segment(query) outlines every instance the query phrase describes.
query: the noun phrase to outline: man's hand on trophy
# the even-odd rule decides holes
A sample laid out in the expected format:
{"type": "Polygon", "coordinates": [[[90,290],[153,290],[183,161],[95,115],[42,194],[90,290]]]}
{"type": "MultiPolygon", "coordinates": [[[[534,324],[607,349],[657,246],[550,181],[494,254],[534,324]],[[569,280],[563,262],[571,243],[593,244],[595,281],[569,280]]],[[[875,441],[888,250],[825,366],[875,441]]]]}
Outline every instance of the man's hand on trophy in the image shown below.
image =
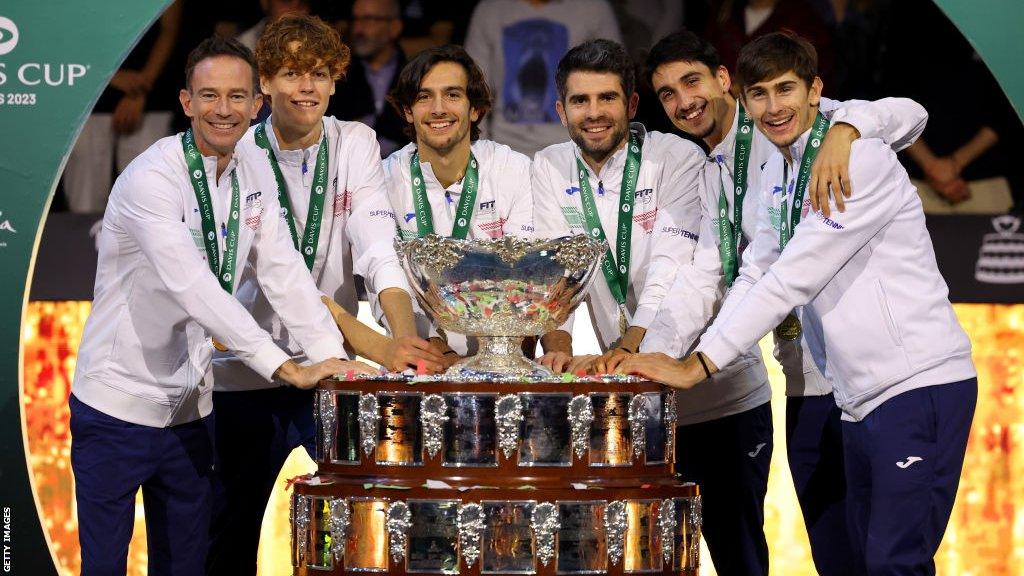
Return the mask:
{"type": "Polygon", "coordinates": [[[593,367],[595,373],[600,374],[608,374],[613,373],[616,369],[626,358],[630,357],[633,353],[621,347],[617,347],[598,357],[595,361],[593,367]]]}
{"type": "Polygon", "coordinates": [[[629,356],[620,363],[617,369],[619,373],[636,375],[675,388],[688,389],[709,378],[713,373],[717,371],[717,367],[705,356],[699,353],[692,354],[681,361],[659,352],[660,353],[640,353],[629,356]]]}
{"type": "MultiPolygon", "coordinates": [[[[435,349],[430,342],[415,336],[402,336],[390,339],[385,354],[384,367],[393,372],[400,372],[408,368],[417,369],[421,364],[429,373],[433,374],[443,371],[446,367],[446,359],[443,352],[435,349]]],[[[458,359],[457,355],[448,355],[453,357],[452,363],[458,359]]]]}
{"type": "Polygon", "coordinates": [[[371,366],[357,361],[349,361],[334,358],[306,366],[300,365],[292,360],[285,361],[275,372],[274,376],[297,388],[304,389],[314,388],[321,380],[351,371],[357,373],[372,374],[376,372],[371,366]]]}
{"type": "Polygon", "coordinates": [[[446,370],[451,366],[464,358],[451,348],[444,339],[435,336],[428,339],[433,353],[441,357],[441,371],[446,370]]]}
{"type": "Polygon", "coordinates": [[[547,352],[536,361],[541,365],[557,374],[565,372],[573,359],[572,355],[562,351],[556,351],[552,352],[547,352]]]}
{"type": "Polygon", "coordinates": [[[601,356],[592,353],[591,355],[586,355],[574,356],[567,369],[566,372],[574,374],[587,373],[594,373],[594,367],[595,363],[601,356]]]}

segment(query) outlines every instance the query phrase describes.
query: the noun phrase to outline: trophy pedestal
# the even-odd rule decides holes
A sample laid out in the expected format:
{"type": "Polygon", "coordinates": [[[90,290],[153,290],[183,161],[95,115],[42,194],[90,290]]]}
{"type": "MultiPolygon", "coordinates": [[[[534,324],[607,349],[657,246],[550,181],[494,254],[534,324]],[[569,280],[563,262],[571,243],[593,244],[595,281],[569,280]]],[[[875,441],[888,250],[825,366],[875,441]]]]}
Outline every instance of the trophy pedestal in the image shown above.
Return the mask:
{"type": "Polygon", "coordinates": [[[317,393],[317,474],[294,479],[291,514],[293,568],[297,576],[379,573],[396,574],[613,574],[698,575],[701,508],[699,486],[679,482],[673,475],[675,414],[674,393],[654,383],[621,376],[579,378],[572,380],[406,378],[392,375],[321,383],[317,393]]]}
{"type": "Polygon", "coordinates": [[[460,361],[450,367],[445,373],[446,378],[459,379],[473,377],[513,377],[554,378],[554,373],[534,361],[527,359],[522,352],[523,336],[477,336],[479,344],[479,352],[473,356],[460,361]]]}

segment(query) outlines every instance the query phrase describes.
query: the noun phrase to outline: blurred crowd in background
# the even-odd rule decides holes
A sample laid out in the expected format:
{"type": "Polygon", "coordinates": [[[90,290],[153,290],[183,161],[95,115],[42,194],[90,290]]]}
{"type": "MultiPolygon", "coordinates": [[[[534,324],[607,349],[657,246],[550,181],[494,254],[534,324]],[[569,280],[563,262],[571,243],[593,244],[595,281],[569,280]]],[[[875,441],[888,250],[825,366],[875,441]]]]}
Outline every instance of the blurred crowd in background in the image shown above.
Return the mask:
{"type": "MultiPolygon", "coordinates": [[[[102,213],[114,178],[133,158],[158,139],[188,127],[178,100],[186,54],[202,39],[212,34],[235,36],[252,48],[267,22],[291,12],[315,14],[336,27],[354,54],[345,78],[339,81],[327,114],[366,123],[376,130],[384,156],[406,144],[405,121],[386,101],[386,95],[407,59],[424,48],[451,43],[463,44],[485,72],[496,101],[483,126],[485,136],[528,155],[568,137],[555,112],[554,70],[560,57],[573,45],[597,36],[622,41],[641,69],[648,50],[660,38],[682,26],[703,35],[716,46],[726,67],[733,69],[740,47],[760,34],[787,28],[811,40],[818,50],[825,97],[841,100],[905,96],[919,101],[931,114],[924,136],[900,157],[918,184],[927,213],[1004,213],[1024,207],[1024,179],[1010,164],[1024,152],[1022,122],[984,63],[967,40],[931,0],[227,0],[220,2],[176,0],[140,39],[100,97],[70,155],[53,209],[85,213],[102,213]]],[[[639,77],[640,105],[636,119],[655,131],[675,132],[645,81],[639,77]]]]}

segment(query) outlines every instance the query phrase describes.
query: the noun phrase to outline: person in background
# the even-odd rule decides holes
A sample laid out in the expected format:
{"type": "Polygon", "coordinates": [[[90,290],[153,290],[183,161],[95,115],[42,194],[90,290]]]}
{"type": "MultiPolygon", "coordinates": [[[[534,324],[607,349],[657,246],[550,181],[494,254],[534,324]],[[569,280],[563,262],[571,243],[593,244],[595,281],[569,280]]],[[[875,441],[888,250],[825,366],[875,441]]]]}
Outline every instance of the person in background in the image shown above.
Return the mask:
{"type": "Polygon", "coordinates": [[[171,133],[173,110],[178,105],[173,96],[176,88],[165,70],[179,37],[182,18],[182,1],[176,0],[164,12],[130,53],[98,100],[82,129],[68,158],[63,175],[63,187],[69,211],[80,213],[103,213],[115,174],[120,174],[133,159],[159,139],[171,133]]]}
{"type": "Polygon", "coordinates": [[[394,88],[399,74],[406,62],[405,55],[398,43],[403,30],[399,0],[357,0],[353,3],[349,31],[352,50],[354,56],[347,72],[337,83],[335,92],[328,110],[328,114],[342,120],[358,120],[375,130],[382,157],[386,157],[409,142],[404,130],[405,124],[404,120],[387,101],[388,92],[394,88]]]}
{"type": "Polygon", "coordinates": [[[288,14],[305,15],[310,13],[310,7],[309,0],[259,0],[260,7],[264,15],[256,24],[242,32],[237,37],[238,41],[251,50],[255,50],[258,41],[268,24],[288,14]]]}
{"type": "Polygon", "coordinates": [[[606,0],[482,0],[473,14],[466,40],[466,49],[480,66],[495,91],[495,108],[482,125],[484,136],[503,143],[530,157],[543,148],[564,141],[565,134],[555,107],[558,97],[554,77],[557,64],[570,48],[586,40],[601,38],[619,42],[621,37],[614,13],[606,0]]]}

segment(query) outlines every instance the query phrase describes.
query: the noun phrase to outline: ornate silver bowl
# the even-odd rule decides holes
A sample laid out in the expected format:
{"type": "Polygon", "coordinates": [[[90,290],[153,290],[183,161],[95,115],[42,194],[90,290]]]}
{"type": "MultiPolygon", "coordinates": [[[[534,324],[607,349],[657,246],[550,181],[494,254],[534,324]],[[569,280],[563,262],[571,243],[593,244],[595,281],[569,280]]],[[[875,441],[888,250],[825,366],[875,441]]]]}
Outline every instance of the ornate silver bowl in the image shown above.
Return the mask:
{"type": "Polygon", "coordinates": [[[421,238],[395,241],[396,251],[418,300],[425,311],[431,314],[441,329],[479,338],[479,353],[450,367],[446,375],[456,378],[492,374],[498,376],[551,376],[551,372],[523,356],[520,346],[524,337],[542,335],[560,326],[582,299],[594,278],[605,249],[604,245],[584,235],[579,235],[550,240],[525,240],[512,236],[491,240],[461,240],[432,235],[421,238]]]}

